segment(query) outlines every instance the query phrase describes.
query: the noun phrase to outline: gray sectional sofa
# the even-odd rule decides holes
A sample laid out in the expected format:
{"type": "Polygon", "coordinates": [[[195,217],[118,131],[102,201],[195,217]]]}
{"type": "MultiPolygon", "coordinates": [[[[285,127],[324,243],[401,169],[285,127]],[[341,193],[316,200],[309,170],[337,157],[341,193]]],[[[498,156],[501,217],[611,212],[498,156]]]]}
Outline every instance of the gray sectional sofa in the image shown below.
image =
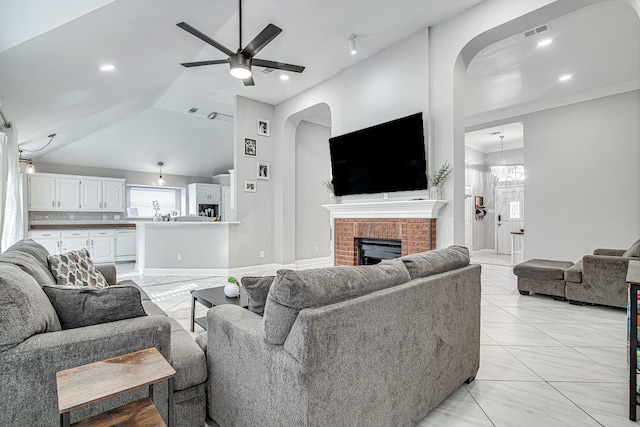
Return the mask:
{"type": "Polygon", "coordinates": [[[480,265],[470,265],[467,248],[451,247],[403,257],[374,266],[340,267],[298,271],[280,270],[268,289],[264,317],[252,311],[231,305],[213,307],[207,313],[208,413],[221,426],[414,426],[464,382],[473,380],[479,367],[480,333],[480,265]]]}
{"type": "MultiPolygon", "coordinates": [[[[0,425],[4,427],[45,426],[59,426],[55,373],[61,370],[155,346],[176,370],[174,402],[175,426],[202,427],[205,421],[205,384],[207,377],[205,354],[186,331],[173,319],[168,318],[132,280],[118,283],[125,292],[132,292],[131,285],[140,292],[144,316],[64,330],[57,313],[43,289],[56,283],[48,267],[46,249],[32,240],[22,240],[0,255],[0,389],[2,396],[0,403],[0,425]]],[[[71,412],[73,421],[105,411],[147,395],[147,388],[71,412]]],[[[165,421],[167,416],[167,387],[164,381],[156,387],[156,402],[165,421]]],[[[110,285],[116,285],[116,271],[113,265],[97,266],[110,285]]]]}

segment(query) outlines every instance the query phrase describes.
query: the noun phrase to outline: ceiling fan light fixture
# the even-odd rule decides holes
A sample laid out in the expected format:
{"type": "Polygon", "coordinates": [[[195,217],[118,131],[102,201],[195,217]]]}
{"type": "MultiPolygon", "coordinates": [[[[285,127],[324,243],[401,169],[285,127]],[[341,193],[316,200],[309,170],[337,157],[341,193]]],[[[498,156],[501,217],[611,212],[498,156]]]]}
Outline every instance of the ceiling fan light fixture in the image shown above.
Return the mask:
{"type": "Polygon", "coordinates": [[[236,54],[229,57],[230,69],[230,74],[234,77],[243,80],[252,77],[251,68],[251,59],[241,54],[236,54]]]}

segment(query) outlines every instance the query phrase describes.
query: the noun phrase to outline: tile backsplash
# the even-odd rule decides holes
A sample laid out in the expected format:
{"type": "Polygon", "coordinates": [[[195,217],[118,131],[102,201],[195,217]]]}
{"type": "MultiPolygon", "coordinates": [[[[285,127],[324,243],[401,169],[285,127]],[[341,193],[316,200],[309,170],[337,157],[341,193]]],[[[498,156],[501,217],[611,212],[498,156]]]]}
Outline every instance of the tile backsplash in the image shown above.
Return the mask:
{"type": "Polygon", "coordinates": [[[56,221],[65,220],[92,221],[115,220],[117,215],[121,220],[126,218],[126,212],[88,212],[66,211],[29,211],[29,221],[43,221],[52,220],[56,221]]]}

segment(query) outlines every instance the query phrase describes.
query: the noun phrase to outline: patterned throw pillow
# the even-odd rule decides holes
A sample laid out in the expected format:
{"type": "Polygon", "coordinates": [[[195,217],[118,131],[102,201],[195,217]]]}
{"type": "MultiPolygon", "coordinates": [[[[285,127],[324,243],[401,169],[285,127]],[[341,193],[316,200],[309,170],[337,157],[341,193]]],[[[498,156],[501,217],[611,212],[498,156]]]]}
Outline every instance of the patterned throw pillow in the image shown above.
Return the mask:
{"type": "Polygon", "coordinates": [[[58,255],[49,255],[48,258],[49,267],[56,280],[56,285],[67,286],[84,287],[89,286],[97,288],[103,288],[109,286],[103,275],[95,269],[95,265],[90,258],[87,249],[77,250],[58,255]]]}

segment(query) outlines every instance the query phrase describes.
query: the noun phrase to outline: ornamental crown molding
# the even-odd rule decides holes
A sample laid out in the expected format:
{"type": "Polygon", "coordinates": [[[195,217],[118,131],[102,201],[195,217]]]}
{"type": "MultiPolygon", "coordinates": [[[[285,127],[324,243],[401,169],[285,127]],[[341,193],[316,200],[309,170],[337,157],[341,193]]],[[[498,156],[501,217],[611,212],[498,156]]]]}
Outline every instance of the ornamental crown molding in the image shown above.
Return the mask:
{"type": "Polygon", "coordinates": [[[332,218],[437,218],[440,209],[447,204],[447,200],[410,200],[390,201],[373,202],[353,203],[327,204],[322,206],[331,212],[332,218]]]}

